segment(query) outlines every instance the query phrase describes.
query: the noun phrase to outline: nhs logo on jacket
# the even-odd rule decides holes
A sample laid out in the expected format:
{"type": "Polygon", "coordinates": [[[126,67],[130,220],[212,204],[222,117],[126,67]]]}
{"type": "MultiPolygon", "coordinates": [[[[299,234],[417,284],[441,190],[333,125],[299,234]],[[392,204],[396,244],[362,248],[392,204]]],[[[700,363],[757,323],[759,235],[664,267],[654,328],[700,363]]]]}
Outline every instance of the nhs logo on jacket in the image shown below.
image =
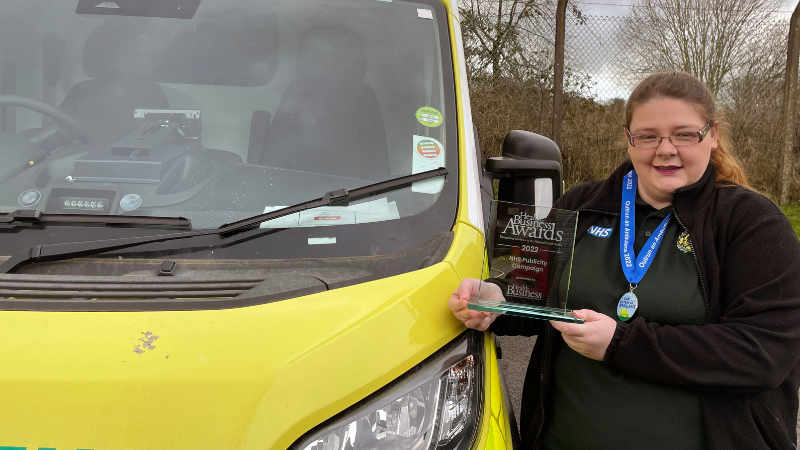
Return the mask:
{"type": "Polygon", "coordinates": [[[606,228],[595,226],[591,226],[588,231],[590,235],[601,238],[606,238],[610,237],[613,228],[606,228]]]}

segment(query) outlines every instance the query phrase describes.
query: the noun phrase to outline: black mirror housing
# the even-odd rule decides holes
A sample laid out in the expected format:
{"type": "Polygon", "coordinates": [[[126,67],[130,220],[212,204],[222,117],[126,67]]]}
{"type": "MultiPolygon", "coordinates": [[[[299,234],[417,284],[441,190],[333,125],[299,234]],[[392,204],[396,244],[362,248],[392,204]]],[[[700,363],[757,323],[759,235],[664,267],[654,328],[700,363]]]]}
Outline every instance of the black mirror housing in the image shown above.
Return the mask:
{"type": "Polygon", "coordinates": [[[498,200],[544,206],[549,206],[559,198],[562,192],[562,159],[559,147],[550,139],[531,132],[519,130],[511,130],[504,139],[502,156],[488,158],[486,162],[486,171],[499,180],[498,200]],[[550,183],[543,183],[543,179],[549,179],[550,183]]]}

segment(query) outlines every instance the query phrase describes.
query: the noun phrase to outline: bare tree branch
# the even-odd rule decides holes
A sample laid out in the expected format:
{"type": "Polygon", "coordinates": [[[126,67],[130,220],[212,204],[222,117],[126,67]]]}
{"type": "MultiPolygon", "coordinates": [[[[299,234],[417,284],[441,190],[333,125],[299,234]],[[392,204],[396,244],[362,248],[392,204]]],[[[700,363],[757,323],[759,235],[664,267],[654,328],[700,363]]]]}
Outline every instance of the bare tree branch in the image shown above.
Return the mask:
{"type": "Polygon", "coordinates": [[[679,69],[695,75],[706,83],[715,93],[719,93],[730,81],[733,75],[747,64],[749,38],[768,26],[773,19],[768,11],[776,10],[779,2],[775,0],[639,0],[619,29],[619,38],[632,44],[632,48],[626,55],[626,61],[633,70],[642,73],[650,73],[655,71],[679,69]]]}

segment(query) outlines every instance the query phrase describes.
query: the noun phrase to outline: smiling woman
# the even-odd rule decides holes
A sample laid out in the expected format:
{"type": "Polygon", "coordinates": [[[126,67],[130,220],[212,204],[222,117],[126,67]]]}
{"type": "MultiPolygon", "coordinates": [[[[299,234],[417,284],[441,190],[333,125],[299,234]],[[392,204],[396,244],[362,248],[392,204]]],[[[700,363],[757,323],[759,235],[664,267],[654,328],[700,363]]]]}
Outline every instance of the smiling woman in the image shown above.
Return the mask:
{"type": "MultiPolygon", "coordinates": [[[[626,137],[629,143],[629,153],[639,176],[646,177],[645,183],[651,181],[648,175],[657,173],[671,178],[656,178],[669,195],[676,189],[698,181],[705,170],[710,159],[717,168],[716,182],[731,182],[750,189],[746,176],[736,160],[728,151],[730,147],[727,130],[727,124],[723,121],[712,94],[703,83],[687,74],[673,72],[665,74],[656,74],[643,81],[632,93],[626,105],[626,137]],[[670,145],[660,145],[668,133],[670,145]],[[633,148],[652,151],[637,151],[633,148]]],[[[652,190],[655,186],[645,188],[652,190]]]]}
{"type": "Polygon", "coordinates": [[[630,145],[629,154],[639,177],[640,184],[639,193],[646,202],[657,208],[668,206],[674,191],[680,187],[687,186],[699,180],[707,167],[713,150],[717,149],[718,124],[704,121],[693,105],[685,101],[669,98],[655,98],[641,105],[636,109],[629,127],[626,131],[630,145]],[[668,136],[668,143],[663,138],[668,136]]]}
{"type": "MultiPolygon", "coordinates": [[[[553,207],[579,211],[571,277],[562,277],[558,295],[562,302],[569,282],[569,305],[584,324],[532,321],[504,315],[497,317],[467,310],[465,303],[476,280],[465,279],[449,301],[452,310],[469,328],[488,329],[499,335],[538,335],[526,380],[541,386],[525,386],[520,425],[525,449],[716,449],[720,448],[789,449],[795,444],[800,368],[797,357],[800,352],[800,245],[787,218],[771,201],[749,188],[744,173],[728,152],[725,130],[711,92],[699,79],[674,71],[649,76],[634,91],[627,104],[626,136],[630,158],[606,180],[581,184],[563,195],[553,207]]],[[[504,289],[496,289],[495,296],[502,301],[504,289]]]]}

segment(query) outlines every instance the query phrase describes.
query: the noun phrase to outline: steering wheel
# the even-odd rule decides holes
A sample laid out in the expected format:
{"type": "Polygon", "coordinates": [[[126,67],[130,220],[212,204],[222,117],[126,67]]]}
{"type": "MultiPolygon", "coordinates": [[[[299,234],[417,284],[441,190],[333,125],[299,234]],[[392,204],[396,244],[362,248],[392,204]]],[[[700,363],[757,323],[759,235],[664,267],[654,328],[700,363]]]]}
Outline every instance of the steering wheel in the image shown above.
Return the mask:
{"type": "Polygon", "coordinates": [[[0,107],[7,106],[20,107],[34,111],[53,119],[52,123],[29,138],[29,140],[47,152],[51,151],[74,140],[78,140],[85,145],[89,145],[93,143],[92,137],[78,121],[59,108],[36,99],[13,95],[0,95],[0,107]]]}

